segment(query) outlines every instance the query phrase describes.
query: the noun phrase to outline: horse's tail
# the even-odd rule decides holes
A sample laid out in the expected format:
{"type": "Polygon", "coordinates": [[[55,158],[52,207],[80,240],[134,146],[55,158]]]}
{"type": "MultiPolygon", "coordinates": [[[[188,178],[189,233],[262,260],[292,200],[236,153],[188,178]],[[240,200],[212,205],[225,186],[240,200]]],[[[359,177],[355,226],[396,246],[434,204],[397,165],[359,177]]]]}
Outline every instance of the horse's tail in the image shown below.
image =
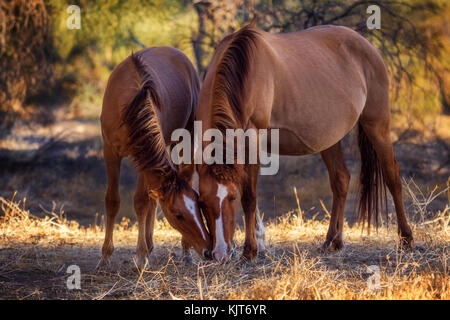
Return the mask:
{"type": "Polygon", "coordinates": [[[358,212],[359,221],[364,225],[367,219],[369,234],[372,217],[374,217],[377,229],[378,227],[379,213],[384,207],[387,211],[387,200],[386,185],[383,178],[382,168],[372,144],[368,138],[360,123],[358,126],[358,142],[361,158],[360,181],[360,196],[358,212]]]}
{"type": "Polygon", "coordinates": [[[136,70],[139,77],[138,81],[139,87],[137,93],[131,102],[122,109],[121,120],[122,124],[126,127],[128,135],[127,148],[132,158],[139,170],[143,170],[151,168],[163,168],[171,164],[167,159],[164,140],[159,123],[158,117],[156,113],[156,108],[160,108],[160,98],[156,89],[155,80],[149,71],[145,63],[139,54],[131,54],[131,60],[136,70]]]}

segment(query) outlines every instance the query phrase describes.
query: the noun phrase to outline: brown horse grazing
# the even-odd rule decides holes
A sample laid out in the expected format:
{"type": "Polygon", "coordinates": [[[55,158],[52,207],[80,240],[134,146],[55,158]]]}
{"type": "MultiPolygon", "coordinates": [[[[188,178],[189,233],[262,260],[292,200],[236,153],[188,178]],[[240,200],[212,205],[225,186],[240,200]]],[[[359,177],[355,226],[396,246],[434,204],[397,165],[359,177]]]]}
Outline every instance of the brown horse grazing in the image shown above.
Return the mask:
{"type": "Polygon", "coordinates": [[[198,98],[199,82],[195,69],[185,55],[176,49],[167,47],[154,47],[133,54],[117,66],[110,76],[104,97],[101,118],[101,123],[104,146],[104,158],[106,165],[108,180],[108,186],[105,200],[107,217],[105,239],[102,250],[102,258],[98,266],[109,264],[109,259],[113,251],[113,235],[114,219],[118,212],[120,203],[119,192],[120,166],[123,157],[131,156],[139,171],[137,186],[134,197],[134,206],[138,220],[138,239],[136,253],[136,259],[138,267],[145,267],[147,257],[153,249],[153,231],[156,208],[158,200],[169,223],[182,234],[182,247],[186,254],[191,246],[202,256],[209,257],[211,241],[203,222],[197,202],[198,196],[188,183],[181,178],[181,174],[171,161],[169,155],[171,133],[178,128],[187,128],[191,132],[198,98]]]}
{"type": "MultiPolygon", "coordinates": [[[[373,216],[378,223],[379,210],[386,198],[385,185],[389,188],[393,198],[397,215],[398,230],[403,244],[410,245],[413,239],[411,230],[407,222],[403,203],[399,167],[395,158],[390,137],[390,118],[388,73],[382,58],[378,52],[367,40],[348,28],[337,26],[323,26],[286,34],[272,34],[247,26],[222,40],[213,57],[200,92],[197,120],[202,121],[203,130],[214,127],[225,133],[226,129],[279,129],[279,155],[306,155],[320,152],[328,170],[333,196],[332,214],[324,248],[339,249],[343,247],[344,209],[350,177],[343,158],[340,141],[354,126],[358,124],[359,144],[362,162],[360,179],[361,185],[359,213],[362,221],[367,220],[369,227],[373,216]]],[[[264,227],[259,216],[256,187],[259,165],[202,165],[195,166],[199,176],[200,203],[213,239],[213,256],[219,260],[229,258],[234,227],[236,194],[240,190],[242,207],[245,215],[245,239],[243,255],[250,260],[254,258],[258,250],[264,251],[264,227]]]]}

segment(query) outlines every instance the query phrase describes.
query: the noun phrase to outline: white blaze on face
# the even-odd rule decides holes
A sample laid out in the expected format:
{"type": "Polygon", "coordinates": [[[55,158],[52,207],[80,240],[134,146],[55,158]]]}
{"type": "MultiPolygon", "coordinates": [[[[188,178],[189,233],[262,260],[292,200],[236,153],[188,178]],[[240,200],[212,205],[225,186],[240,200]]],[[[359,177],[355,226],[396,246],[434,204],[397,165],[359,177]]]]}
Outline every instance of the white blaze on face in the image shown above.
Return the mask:
{"type": "Polygon", "coordinates": [[[194,170],[193,174],[191,178],[191,186],[196,193],[199,194],[199,176],[194,164],[194,170]]]}
{"type": "Polygon", "coordinates": [[[228,194],[228,191],[226,186],[219,183],[218,184],[217,192],[217,196],[219,199],[219,217],[216,219],[215,230],[216,241],[214,251],[212,252],[219,250],[226,250],[227,246],[226,242],[225,242],[223,230],[222,211],[222,203],[225,198],[228,194]]]}
{"type": "Polygon", "coordinates": [[[203,239],[206,240],[207,240],[206,236],[204,233],[203,229],[197,216],[195,213],[195,204],[194,200],[191,199],[185,195],[183,195],[185,205],[188,210],[192,215],[194,219],[202,234],[203,239]]]}
{"type": "Polygon", "coordinates": [[[194,128],[194,150],[193,157],[194,161],[193,162],[194,164],[198,164],[201,163],[202,156],[201,154],[202,152],[199,145],[199,134],[194,128]]]}
{"type": "Polygon", "coordinates": [[[199,148],[198,150],[199,147],[198,138],[198,134],[196,131],[194,134],[194,155],[198,152],[199,148]]]}

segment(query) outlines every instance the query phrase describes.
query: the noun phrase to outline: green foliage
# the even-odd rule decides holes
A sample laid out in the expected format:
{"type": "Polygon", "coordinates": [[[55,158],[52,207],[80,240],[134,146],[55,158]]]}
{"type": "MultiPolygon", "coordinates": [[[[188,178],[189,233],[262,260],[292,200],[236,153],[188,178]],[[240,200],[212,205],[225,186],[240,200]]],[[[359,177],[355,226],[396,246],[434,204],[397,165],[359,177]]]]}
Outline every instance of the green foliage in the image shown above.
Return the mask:
{"type": "Polygon", "coordinates": [[[53,47],[48,28],[48,22],[49,18],[43,0],[37,0],[32,2],[23,0],[13,0],[0,3],[0,136],[7,134],[18,116],[24,116],[28,111],[23,108],[22,103],[30,96],[38,94],[44,86],[43,82],[51,83],[53,73],[52,58],[53,47]]]}
{"type": "Polygon", "coordinates": [[[117,0],[113,1],[101,0],[95,2],[86,0],[76,2],[69,0],[50,0],[48,5],[52,18],[52,25],[54,36],[54,41],[59,60],[57,67],[58,75],[74,98],[71,104],[73,116],[80,116],[97,117],[100,110],[102,95],[107,79],[113,68],[128,56],[131,52],[140,50],[144,46],[170,46],[178,48],[192,58],[192,47],[189,39],[192,32],[192,27],[195,23],[195,13],[182,1],[141,1],[135,0],[125,1],[117,0]],[[68,30],[66,26],[66,21],[69,15],[66,11],[67,7],[72,4],[77,4],[81,9],[81,29],[68,30]]]}
{"type": "MultiPolygon", "coordinates": [[[[171,46],[182,50],[203,73],[217,43],[227,33],[238,28],[248,17],[248,2],[225,2],[211,0],[204,7],[204,31],[199,27],[199,1],[179,0],[35,0],[10,0],[0,4],[0,21],[8,16],[10,29],[0,27],[0,110],[3,114],[0,120],[0,128],[6,118],[12,123],[11,110],[21,109],[24,101],[44,103],[39,92],[45,89],[47,96],[68,98],[72,116],[98,117],[107,80],[113,68],[133,51],[138,51],[144,46],[171,46]],[[16,23],[4,8],[14,5],[25,7],[42,5],[35,10],[14,11],[30,14],[31,24],[25,25],[23,18],[18,15],[16,23]],[[81,8],[81,29],[69,30],[66,25],[69,14],[67,8],[74,4],[81,8]],[[197,50],[194,54],[195,43],[197,50]]],[[[450,7],[447,0],[375,0],[371,1],[345,0],[261,0],[255,1],[252,16],[257,18],[257,26],[271,32],[288,32],[326,23],[347,25],[360,32],[382,51],[390,70],[393,87],[398,89],[392,104],[395,112],[408,114],[414,117],[421,118],[440,112],[450,100],[450,7]],[[366,9],[369,2],[382,6],[382,30],[370,31],[365,29],[366,9]]]]}
{"type": "Polygon", "coordinates": [[[392,105],[395,112],[405,114],[421,120],[435,115],[444,109],[450,100],[450,67],[448,61],[450,54],[448,19],[450,15],[448,0],[338,0],[334,1],[324,0],[313,1],[303,0],[296,1],[286,0],[278,0],[268,1],[264,0],[257,3],[255,14],[259,27],[271,32],[290,32],[304,29],[314,26],[328,24],[334,24],[347,26],[357,31],[365,37],[381,51],[391,77],[392,91],[392,105]],[[366,12],[368,5],[378,5],[381,10],[381,29],[370,30],[365,26],[368,16],[366,12]]]}

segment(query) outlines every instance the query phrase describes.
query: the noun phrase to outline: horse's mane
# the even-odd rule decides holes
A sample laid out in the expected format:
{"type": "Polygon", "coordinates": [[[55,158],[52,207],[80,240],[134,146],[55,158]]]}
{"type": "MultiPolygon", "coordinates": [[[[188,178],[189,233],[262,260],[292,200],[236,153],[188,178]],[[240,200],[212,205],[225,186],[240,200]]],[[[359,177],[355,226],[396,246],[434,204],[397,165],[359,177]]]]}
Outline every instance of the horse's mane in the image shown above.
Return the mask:
{"type": "MultiPolygon", "coordinates": [[[[240,128],[244,125],[242,117],[243,115],[242,109],[245,101],[244,88],[250,67],[250,62],[252,50],[256,45],[257,32],[249,26],[245,26],[240,30],[224,39],[228,44],[224,50],[217,66],[213,82],[212,97],[212,107],[211,126],[218,129],[225,135],[227,129],[233,129],[240,128]]],[[[242,165],[234,164],[213,164],[208,166],[209,173],[219,180],[232,181],[239,184],[246,175],[245,171],[242,165]]]]}
{"type": "Polygon", "coordinates": [[[181,191],[190,189],[191,187],[190,185],[184,178],[180,177],[176,170],[169,170],[164,173],[165,177],[159,190],[160,194],[168,201],[172,202],[176,194],[180,193],[181,191]]]}
{"type": "Polygon", "coordinates": [[[130,104],[123,109],[121,117],[122,123],[126,127],[128,134],[128,139],[127,146],[134,162],[139,170],[156,169],[168,170],[172,165],[167,156],[163,137],[158,118],[155,108],[161,108],[159,95],[156,88],[155,81],[147,66],[140,55],[132,53],[131,60],[139,76],[139,91],[130,104]]]}
{"type": "Polygon", "coordinates": [[[216,180],[221,181],[228,181],[239,184],[248,176],[243,165],[241,164],[213,164],[207,166],[208,173],[213,176],[216,180]]]}
{"type": "Polygon", "coordinates": [[[247,26],[230,36],[229,44],[224,50],[217,67],[213,84],[212,97],[212,116],[211,123],[213,127],[218,129],[225,133],[226,129],[233,129],[242,126],[242,106],[244,102],[244,88],[249,70],[251,54],[252,48],[256,46],[257,31],[247,26]]]}

